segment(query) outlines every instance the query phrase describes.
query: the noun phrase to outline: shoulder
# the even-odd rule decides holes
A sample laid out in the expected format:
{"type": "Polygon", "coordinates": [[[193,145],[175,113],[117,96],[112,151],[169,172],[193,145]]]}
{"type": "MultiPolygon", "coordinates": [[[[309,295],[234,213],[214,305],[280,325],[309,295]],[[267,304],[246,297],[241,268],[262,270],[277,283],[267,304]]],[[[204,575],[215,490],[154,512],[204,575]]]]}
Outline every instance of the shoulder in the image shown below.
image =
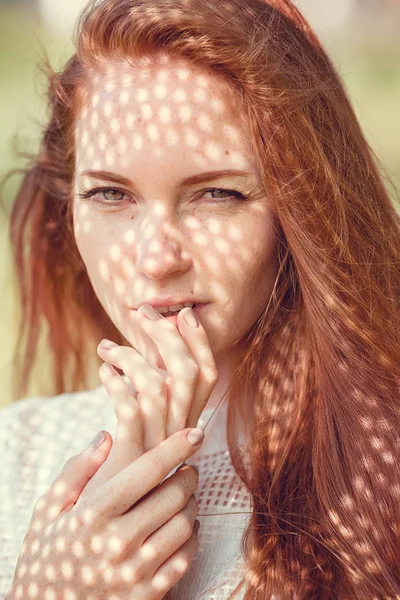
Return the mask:
{"type": "Polygon", "coordinates": [[[62,458],[64,451],[70,455],[80,452],[91,439],[89,435],[97,433],[96,426],[100,429],[114,428],[113,413],[109,398],[103,386],[89,390],[76,392],[67,392],[59,395],[48,397],[28,397],[13,403],[0,410],[0,451],[14,462],[26,462],[28,457],[33,461],[34,456],[41,453],[49,459],[54,453],[62,458]]]}
{"type": "Polygon", "coordinates": [[[112,404],[104,387],[100,387],[82,392],[65,393],[51,397],[29,397],[11,404],[0,411],[0,455],[2,459],[3,483],[8,486],[9,497],[17,497],[20,503],[32,501],[46,491],[67,460],[85,449],[100,429],[106,429],[113,437],[116,425],[112,404]]]}
{"type": "Polygon", "coordinates": [[[14,428],[22,425],[29,430],[34,430],[42,425],[45,418],[48,424],[53,419],[62,418],[68,420],[70,417],[74,419],[80,419],[82,411],[91,411],[104,410],[109,400],[103,385],[90,390],[74,392],[66,392],[62,394],[54,396],[34,396],[25,398],[12,403],[4,407],[0,411],[0,436],[6,434],[9,427],[14,428]]]}

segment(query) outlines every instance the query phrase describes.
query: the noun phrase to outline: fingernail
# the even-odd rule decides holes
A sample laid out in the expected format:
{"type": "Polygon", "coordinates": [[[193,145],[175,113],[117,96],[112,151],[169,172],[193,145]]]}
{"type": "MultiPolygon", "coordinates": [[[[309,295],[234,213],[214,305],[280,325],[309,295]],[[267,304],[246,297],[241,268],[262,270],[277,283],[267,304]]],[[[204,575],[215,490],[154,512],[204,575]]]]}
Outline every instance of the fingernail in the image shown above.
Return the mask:
{"type": "Polygon", "coordinates": [[[161,319],[162,318],[160,314],[148,304],[144,304],[140,309],[140,314],[149,319],[149,320],[156,321],[161,319]]]}
{"type": "Polygon", "coordinates": [[[100,342],[99,346],[104,349],[111,349],[117,346],[118,345],[113,342],[109,340],[105,339],[100,342]]]}
{"type": "Polygon", "coordinates": [[[197,328],[199,325],[199,323],[194,312],[191,308],[188,308],[187,312],[185,312],[183,316],[185,321],[189,327],[193,328],[197,328]]]}
{"type": "Polygon", "coordinates": [[[117,371],[113,368],[113,366],[108,363],[104,362],[101,366],[101,369],[103,373],[110,376],[114,376],[118,375],[117,371]]]}
{"type": "Polygon", "coordinates": [[[196,429],[192,429],[187,435],[187,438],[189,442],[192,446],[196,446],[200,444],[203,440],[204,438],[204,434],[203,430],[199,428],[194,428],[196,429]]]}
{"type": "Polygon", "coordinates": [[[88,450],[92,452],[99,448],[101,444],[105,441],[106,437],[103,431],[100,431],[91,442],[89,446],[88,445],[88,450]]]}
{"type": "Polygon", "coordinates": [[[193,529],[196,534],[198,533],[200,527],[200,523],[198,519],[196,519],[194,523],[193,529]]]}

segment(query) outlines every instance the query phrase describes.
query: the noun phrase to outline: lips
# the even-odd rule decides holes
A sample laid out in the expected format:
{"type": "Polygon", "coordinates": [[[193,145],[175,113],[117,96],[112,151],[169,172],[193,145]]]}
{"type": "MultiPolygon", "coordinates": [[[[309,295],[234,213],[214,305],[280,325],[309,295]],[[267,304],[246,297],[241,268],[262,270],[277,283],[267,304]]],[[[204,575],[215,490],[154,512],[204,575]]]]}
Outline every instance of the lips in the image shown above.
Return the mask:
{"type": "MultiPolygon", "coordinates": [[[[208,304],[198,304],[192,309],[194,313],[198,316],[201,315],[204,310],[208,304]]],[[[178,315],[180,311],[179,311],[174,314],[170,316],[164,317],[166,316],[162,315],[163,318],[168,320],[175,324],[176,327],[178,324],[178,315]]]]}
{"type": "MultiPolygon", "coordinates": [[[[201,316],[203,312],[209,304],[210,303],[199,303],[192,309],[196,315],[201,316]]],[[[166,319],[172,322],[177,326],[178,315],[180,311],[177,311],[176,313],[170,316],[166,317],[161,313],[162,318],[166,319]]],[[[136,311],[138,309],[131,309],[136,311]]]]}
{"type": "Polygon", "coordinates": [[[137,310],[144,304],[148,304],[157,310],[157,307],[165,307],[178,305],[187,303],[196,304],[205,304],[205,302],[200,299],[189,298],[179,299],[175,297],[169,296],[171,297],[163,297],[165,298],[158,297],[152,298],[144,301],[138,304],[134,309],[137,310]]]}

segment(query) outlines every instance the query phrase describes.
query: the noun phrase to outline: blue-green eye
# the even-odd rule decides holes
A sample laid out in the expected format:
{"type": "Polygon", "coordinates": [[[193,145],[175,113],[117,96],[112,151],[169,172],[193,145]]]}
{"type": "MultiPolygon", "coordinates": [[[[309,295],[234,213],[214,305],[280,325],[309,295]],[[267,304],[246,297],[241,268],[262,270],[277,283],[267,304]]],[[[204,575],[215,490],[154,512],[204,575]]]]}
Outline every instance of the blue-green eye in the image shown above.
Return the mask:
{"type": "Polygon", "coordinates": [[[122,191],[113,189],[109,188],[111,189],[106,189],[102,190],[102,194],[105,200],[110,201],[121,201],[125,194],[122,191]]]}
{"type": "Polygon", "coordinates": [[[211,189],[203,190],[202,193],[210,193],[221,192],[224,194],[228,194],[228,197],[224,198],[216,199],[214,199],[216,203],[219,200],[231,200],[233,199],[238,201],[247,199],[247,197],[241,193],[235,190],[231,190],[222,188],[209,188],[211,189]]]}
{"type": "Polygon", "coordinates": [[[95,203],[106,205],[117,204],[121,203],[122,199],[126,195],[125,192],[116,188],[98,188],[94,188],[90,190],[84,190],[77,195],[82,199],[92,198],[95,203]],[[96,198],[98,194],[103,196],[104,200],[96,198]]]}

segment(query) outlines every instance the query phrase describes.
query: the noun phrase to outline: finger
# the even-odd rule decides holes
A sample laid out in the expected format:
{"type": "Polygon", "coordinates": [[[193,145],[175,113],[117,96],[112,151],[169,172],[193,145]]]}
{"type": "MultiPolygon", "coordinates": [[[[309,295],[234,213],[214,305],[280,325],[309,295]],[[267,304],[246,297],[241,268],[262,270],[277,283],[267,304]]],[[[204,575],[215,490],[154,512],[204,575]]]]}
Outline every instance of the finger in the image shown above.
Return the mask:
{"type": "MultiPolygon", "coordinates": [[[[167,392],[167,403],[166,438],[187,426],[187,418],[196,388],[199,366],[193,357],[187,345],[175,325],[166,319],[159,319],[155,321],[148,319],[142,311],[144,307],[140,307],[137,314],[147,334],[153,339],[166,366],[168,376],[166,380],[167,392]]],[[[148,304],[144,306],[152,310],[148,304]]]]}
{"type": "MultiPolygon", "coordinates": [[[[152,547],[154,539],[153,535],[165,525],[174,517],[182,513],[182,518],[191,518],[191,528],[198,513],[198,506],[194,494],[198,486],[198,478],[192,469],[185,465],[190,470],[184,470],[165,480],[159,487],[152,491],[134,507],[122,516],[113,520],[110,534],[115,544],[106,544],[107,559],[111,564],[116,564],[125,559],[128,553],[135,549],[139,549],[144,545],[143,552],[146,559],[152,556],[157,560],[158,546],[152,547]],[[147,547],[149,554],[145,552],[147,547]]],[[[179,541],[179,537],[172,526],[164,532],[164,542],[168,542],[170,549],[169,555],[179,547],[189,536],[191,531],[179,541]],[[176,546],[172,548],[175,539],[176,546]]],[[[158,563],[154,563],[151,574],[169,557],[165,556],[158,563]]],[[[182,519],[178,519],[175,524],[179,527],[182,519]]],[[[154,538],[158,544],[158,537],[154,538]]]]}
{"type": "Polygon", "coordinates": [[[132,557],[132,562],[137,564],[138,561],[142,562],[145,556],[146,561],[146,577],[153,576],[157,569],[177,551],[192,536],[194,523],[198,513],[198,506],[194,496],[191,496],[185,506],[178,512],[170,518],[144,541],[135,557],[132,557]]]}
{"type": "MultiPolygon", "coordinates": [[[[178,470],[173,476],[167,478],[157,489],[153,490],[131,510],[115,520],[116,531],[112,531],[118,536],[119,546],[126,547],[130,546],[141,547],[152,534],[166,523],[175,515],[184,509],[190,500],[197,505],[194,494],[198,487],[198,474],[190,466],[185,464],[183,468],[178,470]]],[[[193,517],[197,517],[197,511],[193,517]]]]}
{"type": "Polygon", "coordinates": [[[199,419],[218,380],[218,372],[213,353],[210,346],[208,336],[200,320],[196,316],[191,308],[187,307],[178,312],[178,325],[179,331],[188,348],[199,367],[197,382],[192,402],[189,409],[186,427],[196,427],[199,419]],[[189,326],[185,319],[187,315],[193,316],[198,323],[198,327],[189,326]]]}
{"type": "Polygon", "coordinates": [[[36,518],[41,514],[46,513],[46,518],[57,518],[62,512],[66,512],[75,505],[78,501],[88,483],[107,458],[109,454],[112,443],[112,436],[106,431],[101,431],[95,438],[87,449],[69,458],[47,492],[36,502],[34,512],[36,518]]]}
{"type": "Polygon", "coordinates": [[[110,479],[144,453],[143,436],[143,425],[141,411],[139,406],[134,397],[130,392],[128,385],[121,376],[114,370],[114,375],[108,374],[104,365],[110,366],[106,363],[103,363],[99,370],[100,377],[105,388],[114,403],[114,408],[117,418],[117,423],[116,434],[113,446],[107,460],[100,468],[96,474],[89,483],[87,492],[92,491],[96,487],[98,487],[110,479]]]}
{"type": "Polygon", "coordinates": [[[160,592],[165,593],[179,581],[182,577],[190,568],[194,558],[198,551],[199,545],[197,532],[194,530],[189,539],[171,556],[165,561],[155,573],[153,577],[152,584],[153,588],[160,592]]]}
{"type": "Polygon", "coordinates": [[[194,432],[199,431],[204,438],[203,430],[184,429],[166,439],[157,446],[144,454],[104,484],[95,490],[90,498],[85,500],[88,508],[95,506],[100,519],[105,520],[122,515],[159,484],[170,474],[172,470],[194,454],[202,445],[203,439],[199,440],[192,446],[190,439],[194,432]]]}
{"type": "Polygon", "coordinates": [[[155,343],[144,330],[137,315],[137,310],[133,310],[128,312],[130,319],[132,322],[132,331],[131,336],[134,341],[133,344],[129,338],[129,340],[132,345],[148,363],[152,367],[158,372],[165,372],[166,368],[155,343]]]}
{"type": "Polygon", "coordinates": [[[167,399],[167,388],[164,380],[147,362],[136,349],[125,346],[114,345],[108,349],[104,348],[100,342],[97,350],[99,357],[122,370],[130,381],[136,393],[136,400],[143,414],[144,424],[148,423],[152,425],[143,428],[143,443],[145,452],[159,444],[166,438],[167,399]]]}

